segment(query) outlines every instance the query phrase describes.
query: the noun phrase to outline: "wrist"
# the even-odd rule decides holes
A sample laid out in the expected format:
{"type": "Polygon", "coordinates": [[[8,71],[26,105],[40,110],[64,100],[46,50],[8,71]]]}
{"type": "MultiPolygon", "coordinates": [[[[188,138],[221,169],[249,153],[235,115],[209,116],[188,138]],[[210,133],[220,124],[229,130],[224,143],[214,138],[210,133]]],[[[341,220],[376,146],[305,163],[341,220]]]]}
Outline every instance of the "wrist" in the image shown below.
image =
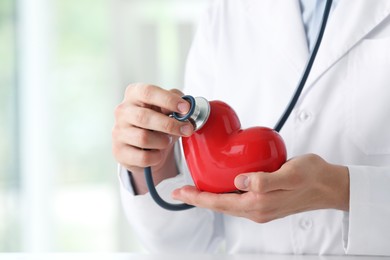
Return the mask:
{"type": "Polygon", "coordinates": [[[332,208],[345,211],[349,211],[349,172],[348,167],[339,165],[334,165],[330,164],[329,167],[330,182],[328,184],[328,188],[329,208],[332,208]]]}
{"type": "MultiPolygon", "coordinates": [[[[176,163],[174,158],[173,150],[164,158],[164,163],[160,166],[155,166],[151,167],[152,172],[153,176],[153,181],[155,186],[164,180],[176,176],[178,173],[178,169],[177,171],[176,163]]],[[[144,172],[144,168],[136,167],[138,168],[129,170],[128,171],[132,187],[135,195],[144,195],[149,191],[146,182],[144,172]]]]}

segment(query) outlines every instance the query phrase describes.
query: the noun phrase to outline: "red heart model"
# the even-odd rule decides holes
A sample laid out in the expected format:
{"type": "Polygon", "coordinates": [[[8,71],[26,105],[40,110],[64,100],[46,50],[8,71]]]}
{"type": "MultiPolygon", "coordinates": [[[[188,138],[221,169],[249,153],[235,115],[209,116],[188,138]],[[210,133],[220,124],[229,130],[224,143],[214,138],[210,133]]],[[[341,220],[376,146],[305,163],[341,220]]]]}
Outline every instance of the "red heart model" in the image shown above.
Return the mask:
{"type": "Polygon", "coordinates": [[[282,164],[286,161],[287,154],[284,142],[278,133],[270,128],[262,127],[254,127],[243,130],[236,114],[232,108],[224,102],[218,101],[210,101],[210,115],[205,125],[189,137],[183,137],[182,142],[185,158],[195,184],[199,190],[217,193],[231,192],[237,190],[233,183],[236,176],[242,173],[256,172],[260,171],[265,172],[272,172],[280,168],[282,164]]]}

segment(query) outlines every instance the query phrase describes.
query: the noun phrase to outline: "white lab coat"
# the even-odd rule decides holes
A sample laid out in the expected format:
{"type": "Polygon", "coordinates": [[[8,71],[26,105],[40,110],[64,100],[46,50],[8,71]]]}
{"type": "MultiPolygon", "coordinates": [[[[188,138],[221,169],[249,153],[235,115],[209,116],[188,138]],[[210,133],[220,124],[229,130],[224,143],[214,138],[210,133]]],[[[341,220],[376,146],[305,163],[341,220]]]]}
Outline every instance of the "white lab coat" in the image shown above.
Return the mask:
{"type": "MultiPolygon", "coordinates": [[[[334,210],[318,210],[297,214],[263,224],[258,224],[246,219],[222,215],[198,208],[181,212],[170,212],[157,207],[148,195],[133,196],[125,171],[121,169],[121,190],[123,205],[127,217],[147,249],[153,252],[189,251],[194,252],[212,252],[218,249],[231,253],[358,254],[390,255],[390,121],[390,0],[341,0],[331,15],[323,41],[311,74],[299,101],[281,133],[286,143],[289,157],[315,152],[331,163],[348,165],[350,173],[350,213],[334,210]]],[[[185,93],[225,101],[235,109],[242,123],[243,128],[258,125],[273,127],[285,108],[300,78],[309,54],[298,1],[292,0],[217,0],[208,11],[201,23],[188,59],[185,93]]],[[[157,187],[160,193],[168,199],[173,189],[184,184],[188,178],[186,170],[182,168],[182,174],[175,178],[164,181],[157,187]]]]}

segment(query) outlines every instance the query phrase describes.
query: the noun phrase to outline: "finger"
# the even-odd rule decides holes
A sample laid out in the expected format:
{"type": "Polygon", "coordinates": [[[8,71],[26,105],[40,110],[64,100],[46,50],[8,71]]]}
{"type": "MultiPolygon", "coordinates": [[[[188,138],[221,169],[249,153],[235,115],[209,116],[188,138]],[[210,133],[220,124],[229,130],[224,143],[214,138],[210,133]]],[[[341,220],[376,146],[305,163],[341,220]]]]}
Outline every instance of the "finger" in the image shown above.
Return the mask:
{"type": "Polygon", "coordinates": [[[187,136],[191,135],[194,129],[190,122],[181,122],[173,118],[167,116],[161,113],[155,111],[151,109],[140,107],[135,107],[130,111],[122,115],[126,117],[129,123],[140,128],[142,128],[161,132],[172,135],[179,136],[187,136]]]}
{"type": "Polygon", "coordinates": [[[234,181],[235,185],[239,190],[246,191],[250,191],[260,193],[265,193],[278,190],[291,190],[290,179],[288,175],[281,171],[271,173],[265,172],[259,172],[243,174],[237,176],[234,181]]]}
{"type": "Polygon", "coordinates": [[[134,167],[140,167],[144,168],[145,167],[158,165],[162,159],[162,153],[158,150],[145,150],[137,148],[132,146],[126,145],[122,145],[117,148],[114,154],[118,162],[122,165],[128,169],[134,167]]]}
{"type": "Polygon", "coordinates": [[[178,89],[170,89],[169,91],[176,94],[180,96],[183,96],[185,94],[183,92],[178,89]]]}
{"type": "Polygon", "coordinates": [[[215,211],[222,212],[233,212],[242,210],[242,203],[238,203],[242,200],[241,199],[239,194],[219,194],[206,192],[202,192],[197,189],[193,186],[185,186],[181,188],[174,190],[172,194],[172,197],[177,200],[183,201],[185,203],[199,207],[211,209],[215,211]]]}
{"type": "Polygon", "coordinates": [[[139,128],[137,127],[128,127],[128,128],[120,130],[116,137],[117,141],[121,143],[133,146],[144,149],[165,149],[171,144],[175,142],[179,138],[173,136],[158,132],[139,128]]]}
{"type": "MultiPolygon", "coordinates": [[[[184,95],[183,92],[179,91],[181,90],[176,89],[173,89],[169,90],[169,91],[178,95],[181,97],[184,95]]],[[[173,112],[171,111],[163,108],[162,107],[161,112],[167,115],[173,112]]]]}
{"type": "Polygon", "coordinates": [[[190,110],[190,104],[185,100],[181,98],[181,95],[176,92],[169,91],[156,86],[141,83],[137,83],[129,86],[126,91],[125,97],[129,100],[138,105],[147,104],[152,106],[156,106],[169,111],[185,114],[190,110]]]}

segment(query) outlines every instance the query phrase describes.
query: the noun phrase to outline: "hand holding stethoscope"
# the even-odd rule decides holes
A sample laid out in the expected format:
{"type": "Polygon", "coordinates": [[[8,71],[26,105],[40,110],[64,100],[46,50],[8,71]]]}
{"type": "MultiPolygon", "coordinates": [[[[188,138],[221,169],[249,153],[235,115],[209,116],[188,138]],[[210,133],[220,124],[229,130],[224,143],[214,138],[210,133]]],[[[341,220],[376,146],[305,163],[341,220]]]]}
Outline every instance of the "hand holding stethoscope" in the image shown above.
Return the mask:
{"type": "Polygon", "coordinates": [[[166,115],[174,112],[186,114],[190,109],[190,104],[181,98],[182,94],[179,90],[173,90],[169,91],[155,86],[138,83],[127,87],[123,101],[117,107],[115,111],[115,122],[112,132],[112,138],[113,144],[112,149],[116,160],[124,167],[132,173],[132,179],[135,189],[138,194],[143,194],[148,192],[144,177],[144,167],[152,166],[154,181],[156,184],[165,179],[170,177],[174,177],[177,173],[175,162],[173,158],[173,148],[174,144],[180,136],[188,136],[192,134],[193,130],[192,124],[188,122],[181,122],[166,115]]]}

